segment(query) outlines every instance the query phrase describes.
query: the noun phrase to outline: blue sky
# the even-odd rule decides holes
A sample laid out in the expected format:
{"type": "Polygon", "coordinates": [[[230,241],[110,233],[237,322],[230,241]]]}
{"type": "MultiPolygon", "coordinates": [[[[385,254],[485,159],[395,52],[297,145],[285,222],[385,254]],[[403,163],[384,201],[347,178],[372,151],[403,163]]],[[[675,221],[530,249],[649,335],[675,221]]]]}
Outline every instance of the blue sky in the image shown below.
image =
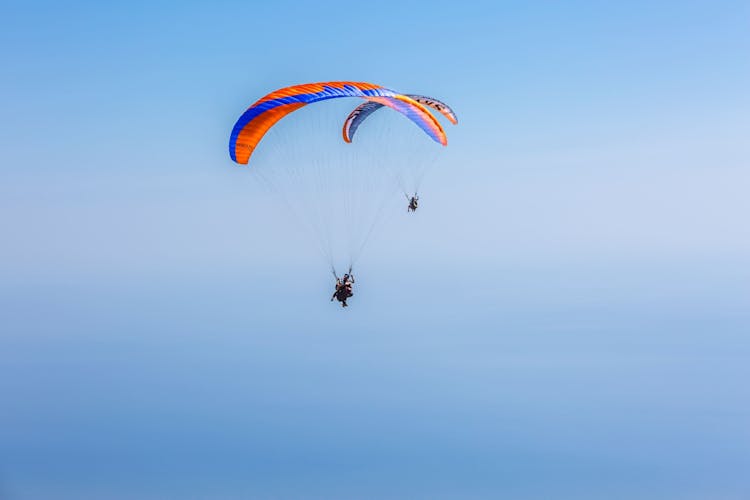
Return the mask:
{"type": "Polygon", "coordinates": [[[750,233],[747,228],[750,178],[750,9],[746,2],[414,2],[372,4],[137,2],[113,6],[96,3],[5,2],[0,11],[0,232],[0,497],[12,499],[85,498],[743,498],[750,494],[747,379],[750,374],[750,233]],[[328,302],[330,273],[270,196],[226,155],[227,134],[243,109],[264,93],[289,84],[338,79],[373,81],[396,89],[438,96],[454,106],[462,123],[447,129],[450,143],[424,184],[421,209],[415,218],[396,211],[377,231],[359,265],[357,293],[346,312],[328,302]]]}

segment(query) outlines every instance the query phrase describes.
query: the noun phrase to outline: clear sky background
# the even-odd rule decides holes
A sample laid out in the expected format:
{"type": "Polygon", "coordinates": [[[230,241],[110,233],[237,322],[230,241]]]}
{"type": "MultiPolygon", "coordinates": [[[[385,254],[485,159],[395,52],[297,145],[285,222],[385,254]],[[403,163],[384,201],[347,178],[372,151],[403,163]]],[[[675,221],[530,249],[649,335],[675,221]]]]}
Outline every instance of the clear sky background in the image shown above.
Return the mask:
{"type": "Polygon", "coordinates": [[[744,1],[583,2],[194,2],[60,3],[9,1],[0,6],[0,424],[0,499],[298,498],[737,499],[750,497],[750,228],[750,6],[744,1]],[[285,215],[272,210],[273,199],[227,157],[227,135],[242,110],[264,93],[294,83],[338,79],[371,81],[404,91],[437,96],[454,105],[462,123],[447,130],[451,142],[424,185],[422,207],[414,218],[397,212],[376,233],[358,269],[358,290],[347,311],[328,302],[331,275],[285,215]]]}

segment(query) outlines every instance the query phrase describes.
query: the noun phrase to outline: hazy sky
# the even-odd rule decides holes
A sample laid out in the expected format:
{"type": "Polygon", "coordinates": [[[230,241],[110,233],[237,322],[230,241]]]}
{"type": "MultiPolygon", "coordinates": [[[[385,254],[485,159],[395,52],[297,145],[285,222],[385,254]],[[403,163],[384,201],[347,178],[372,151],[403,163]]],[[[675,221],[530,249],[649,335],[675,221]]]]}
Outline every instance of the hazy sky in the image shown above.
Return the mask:
{"type": "Polygon", "coordinates": [[[750,7],[747,2],[366,2],[343,4],[305,2],[56,3],[25,1],[0,6],[0,493],[0,499],[299,498],[572,498],[737,499],[750,497],[750,311],[750,7]],[[462,123],[446,127],[450,141],[424,183],[420,211],[410,218],[399,206],[378,229],[359,264],[357,291],[346,311],[328,301],[332,278],[319,256],[248,170],[232,164],[226,149],[233,121],[259,96],[289,84],[327,80],[371,81],[406,92],[438,96],[454,106],[462,123]]]}

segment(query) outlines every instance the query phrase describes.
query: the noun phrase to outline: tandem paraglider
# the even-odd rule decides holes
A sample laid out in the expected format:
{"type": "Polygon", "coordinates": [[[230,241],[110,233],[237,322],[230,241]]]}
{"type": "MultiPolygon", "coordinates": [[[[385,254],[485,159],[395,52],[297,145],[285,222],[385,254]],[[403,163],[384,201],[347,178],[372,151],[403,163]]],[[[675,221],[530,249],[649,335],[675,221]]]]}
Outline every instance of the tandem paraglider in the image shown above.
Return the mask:
{"type": "Polygon", "coordinates": [[[336,279],[334,292],[331,298],[331,301],[336,300],[341,303],[342,307],[348,307],[347,299],[353,296],[353,285],[355,282],[354,275],[351,274],[351,269],[341,278],[334,275],[336,279]]]}

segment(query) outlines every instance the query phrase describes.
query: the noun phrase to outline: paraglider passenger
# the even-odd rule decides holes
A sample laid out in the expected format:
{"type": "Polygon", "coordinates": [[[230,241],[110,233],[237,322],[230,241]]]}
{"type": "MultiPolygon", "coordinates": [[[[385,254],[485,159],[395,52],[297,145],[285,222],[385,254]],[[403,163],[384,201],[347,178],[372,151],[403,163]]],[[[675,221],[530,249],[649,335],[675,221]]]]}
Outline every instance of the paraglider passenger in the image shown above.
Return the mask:
{"type": "Polygon", "coordinates": [[[337,277],[336,280],[335,286],[335,290],[331,298],[332,302],[337,296],[340,290],[343,286],[343,283],[341,279],[337,277]]]}
{"type": "Polygon", "coordinates": [[[409,212],[415,212],[418,207],[418,202],[419,198],[416,194],[409,199],[409,204],[407,210],[409,212]]]}

